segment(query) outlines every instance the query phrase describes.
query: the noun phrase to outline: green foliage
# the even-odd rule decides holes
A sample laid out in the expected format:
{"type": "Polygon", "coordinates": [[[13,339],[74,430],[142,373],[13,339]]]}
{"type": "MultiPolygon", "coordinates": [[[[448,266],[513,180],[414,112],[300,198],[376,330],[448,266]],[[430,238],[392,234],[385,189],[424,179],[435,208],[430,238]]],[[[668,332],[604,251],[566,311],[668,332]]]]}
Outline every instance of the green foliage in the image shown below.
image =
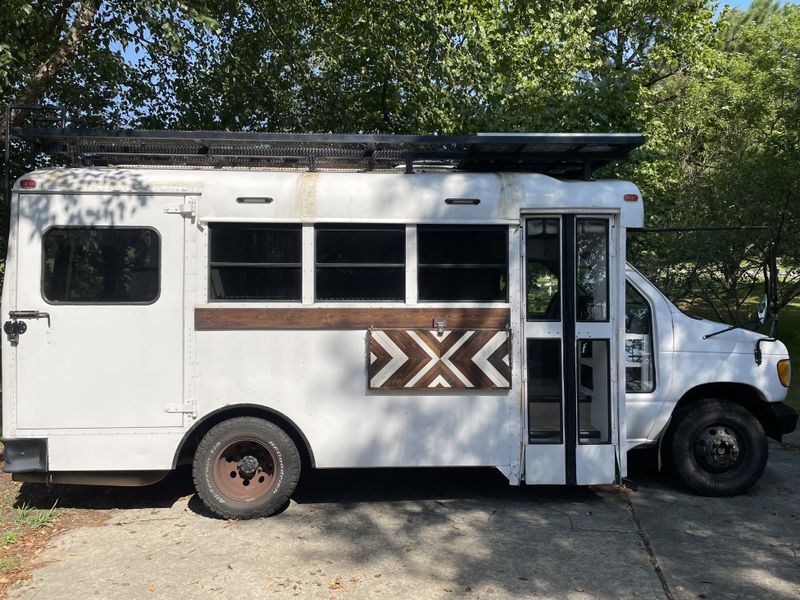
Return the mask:
{"type": "Polygon", "coordinates": [[[636,128],[641,125],[642,107],[647,101],[647,90],[656,80],[695,61],[709,31],[710,11],[703,2],[656,1],[618,4],[561,0],[555,2],[493,1],[399,3],[389,0],[349,0],[333,3],[304,0],[290,7],[261,0],[238,4],[236,11],[219,15],[223,32],[216,40],[215,52],[204,54],[175,84],[176,115],[182,126],[206,126],[210,121],[222,127],[302,131],[373,132],[470,132],[483,130],[602,131],[636,128]]]}
{"type": "MultiPolygon", "coordinates": [[[[800,292],[800,238],[794,233],[800,225],[800,74],[800,7],[790,6],[767,18],[738,25],[737,45],[720,46],[712,52],[713,69],[703,76],[674,77],[662,90],[670,100],[657,107],[648,126],[649,141],[644,160],[633,168],[631,176],[643,185],[649,202],[650,225],[769,225],[778,233],[781,274],[781,304],[785,304],[800,292]]],[[[676,297],[721,308],[718,316],[737,323],[746,318],[745,299],[756,290],[761,276],[757,268],[768,237],[751,233],[731,235],[687,234],[646,243],[640,257],[649,267],[648,272],[658,271],[661,284],[676,297]]],[[[725,35],[727,23],[722,21],[721,37],[725,35]]]]}
{"type": "Polygon", "coordinates": [[[735,49],[738,44],[738,38],[741,31],[747,26],[751,24],[761,25],[770,17],[780,12],[782,4],[780,0],[752,0],[750,6],[744,11],[738,10],[734,10],[724,16],[724,18],[727,23],[727,27],[722,37],[726,49],[735,49]]]}
{"type": "Polygon", "coordinates": [[[196,53],[219,27],[219,23],[211,14],[205,0],[136,0],[29,1],[7,0],[0,14],[0,103],[45,101],[62,104],[76,111],[76,115],[103,116],[113,122],[124,122],[132,97],[148,96],[155,97],[167,91],[162,73],[174,68],[177,57],[186,55],[192,47],[196,53]],[[88,27],[80,29],[81,14],[88,14],[88,27]],[[53,63],[55,69],[42,73],[43,66],[53,63]],[[43,76],[44,80],[40,91],[39,78],[43,76]],[[135,60],[140,54],[145,60],[135,60]]]}
{"type": "MultiPolygon", "coordinates": [[[[641,128],[655,83],[702,61],[712,31],[711,11],[704,0],[655,0],[619,2],[562,0],[546,3],[486,0],[404,3],[387,0],[301,0],[291,4],[257,0],[188,1],[166,0],[104,0],[74,56],[54,77],[41,98],[63,103],[93,123],[117,123],[153,127],[182,127],[359,132],[466,132],[482,130],[603,131],[641,128]]],[[[0,27],[14,75],[0,89],[0,102],[19,97],[38,66],[62,46],[84,2],[23,2],[11,0],[11,7],[0,27]]]]}
{"type": "MultiPolygon", "coordinates": [[[[631,178],[643,188],[650,225],[771,224],[780,234],[783,303],[800,292],[800,236],[792,235],[798,225],[798,98],[800,94],[800,8],[789,4],[781,10],[775,0],[755,0],[747,11],[725,10],[715,19],[711,0],[556,0],[547,3],[522,0],[421,0],[415,4],[384,0],[299,0],[290,4],[261,0],[5,0],[0,16],[0,103],[22,98],[65,104],[84,124],[201,129],[410,133],[465,133],[483,131],[643,131],[649,140],[634,162],[609,168],[607,175],[631,178]],[[81,29],[81,15],[92,16],[81,29]]],[[[758,288],[757,266],[765,239],[748,234],[732,236],[690,236],[633,243],[644,265],[659,269],[658,280],[686,302],[721,303],[720,318],[745,319],[744,299],[758,288]]]]}
{"type": "Polygon", "coordinates": [[[792,365],[791,383],[786,403],[796,411],[800,412],[800,378],[800,363],[797,359],[800,355],[800,304],[794,303],[785,307],[780,316],[780,324],[778,334],[781,340],[787,347],[790,356],[795,357],[792,361],[792,365]]]}
{"type": "Polygon", "coordinates": [[[0,547],[2,547],[14,544],[17,541],[21,534],[15,530],[11,530],[3,533],[0,537],[0,547]]]}

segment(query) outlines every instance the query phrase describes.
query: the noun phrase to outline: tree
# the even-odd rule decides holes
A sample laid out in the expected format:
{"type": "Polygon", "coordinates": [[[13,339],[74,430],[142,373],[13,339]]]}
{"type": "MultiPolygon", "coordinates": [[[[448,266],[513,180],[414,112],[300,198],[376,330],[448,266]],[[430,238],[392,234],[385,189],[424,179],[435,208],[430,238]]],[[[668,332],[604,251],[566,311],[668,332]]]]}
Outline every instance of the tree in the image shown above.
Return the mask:
{"type": "MultiPolygon", "coordinates": [[[[719,46],[713,53],[714,70],[675,79],[664,90],[675,99],[655,112],[649,128],[651,139],[646,160],[635,166],[633,177],[643,183],[650,200],[650,223],[654,225],[767,225],[773,227],[778,237],[780,260],[780,305],[785,305],[800,293],[800,239],[792,233],[800,226],[800,27],[800,7],[788,5],[782,10],[763,19],[743,19],[734,13],[733,26],[737,27],[736,44],[725,44],[727,22],[723,21],[719,46]]],[[[752,234],[687,236],[679,243],[667,238],[647,245],[643,257],[672,296],[718,309],[718,317],[741,323],[751,311],[747,306],[748,297],[757,292],[761,276],[757,268],[767,237],[752,234]]]]}
{"type": "Polygon", "coordinates": [[[637,128],[643,124],[643,110],[656,83],[692,65],[701,55],[710,35],[711,10],[704,1],[651,0],[611,7],[610,2],[562,0],[545,4],[520,1],[481,0],[436,2],[428,0],[412,5],[385,0],[345,0],[336,3],[304,0],[289,7],[262,0],[240,3],[234,12],[217,15],[223,26],[214,48],[174,83],[175,108],[169,126],[203,127],[210,123],[229,129],[402,133],[465,132],[494,130],[603,131],[637,128]]]}
{"type": "MultiPolygon", "coordinates": [[[[173,61],[193,47],[198,50],[218,25],[203,0],[139,0],[133,3],[122,0],[61,0],[57,2],[42,0],[7,0],[0,16],[0,99],[3,104],[61,103],[83,114],[100,114],[122,123],[130,106],[127,94],[142,93],[154,97],[164,91],[155,73],[170,70],[173,61]]],[[[12,126],[19,126],[26,119],[27,111],[16,111],[12,118],[12,126]]]]}
{"type": "Polygon", "coordinates": [[[619,130],[641,126],[651,90],[658,82],[685,69],[700,58],[708,36],[711,11],[705,0],[650,0],[634,3],[564,0],[543,4],[517,0],[426,1],[412,5],[386,0],[301,0],[289,5],[260,0],[183,1],[177,0],[91,0],[54,2],[12,0],[0,28],[6,38],[0,65],[6,65],[0,96],[1,101],[46,99],[65,103],[91,121],[160,127],[212,127],[301,131],[464,132],[480,130],[619,130]]]}
{"type": "Polygon", "coordinates": [[[780,0],[752,0],[750,6],[745,10],[732,10],[723,17],[727,25],[721,37],[725,49],[730,50],[735,49],[738,43],[739,34],[745,26],[750,24],[761,25],[770,17],[780,12],[782,4],[780,0]]]}

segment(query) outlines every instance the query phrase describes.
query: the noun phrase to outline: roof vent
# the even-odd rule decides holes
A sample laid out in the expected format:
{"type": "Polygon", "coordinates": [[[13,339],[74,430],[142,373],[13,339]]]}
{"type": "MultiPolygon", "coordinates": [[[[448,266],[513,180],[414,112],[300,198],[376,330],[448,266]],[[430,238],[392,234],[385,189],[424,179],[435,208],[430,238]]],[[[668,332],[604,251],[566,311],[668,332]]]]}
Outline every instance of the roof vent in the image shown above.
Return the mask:
{"type": "Polygon", "coordinates": [[[476,205],[480,204],[480,199],[476,198],[446,198],[445,203],[449,205],[476,205]]]}
{"type": "Polygon", "coordinates": [[[236,202],[242,204],[268,204],[273,202],[273,197],[237,197],[236,202]]]}

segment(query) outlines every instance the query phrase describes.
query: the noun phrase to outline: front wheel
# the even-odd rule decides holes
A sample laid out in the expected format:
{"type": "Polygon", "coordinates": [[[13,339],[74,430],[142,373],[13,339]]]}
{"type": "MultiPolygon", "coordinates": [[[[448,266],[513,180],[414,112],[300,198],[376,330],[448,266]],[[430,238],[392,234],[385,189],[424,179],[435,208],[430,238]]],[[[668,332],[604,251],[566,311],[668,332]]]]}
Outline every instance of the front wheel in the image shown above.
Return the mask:
{"type": "Polygon", "coordinates": [[[672,460],[676,473],[683,483],[696,493],[711,496],[731,496],[747,492],[761,476],[765,468],[768,456],[767,440],[763,427],[753,415],[741,406],[731,401],[719,399],[709,399],[701,402],[678,417],[672,436],[671,447],[672,460]]]}
{"type": "Polygon", "coordinates": [[[301,460],[295,444],[285,432],[273,423],[255,417],[239,417],[222,422],[214,427],[203,437],[196,451],[193,466],[193,478],[198,495],[211,511],[224,518],[245,519],[269,516],[280,510],[289,500],[297,485],[300,476],[301,460]]]}

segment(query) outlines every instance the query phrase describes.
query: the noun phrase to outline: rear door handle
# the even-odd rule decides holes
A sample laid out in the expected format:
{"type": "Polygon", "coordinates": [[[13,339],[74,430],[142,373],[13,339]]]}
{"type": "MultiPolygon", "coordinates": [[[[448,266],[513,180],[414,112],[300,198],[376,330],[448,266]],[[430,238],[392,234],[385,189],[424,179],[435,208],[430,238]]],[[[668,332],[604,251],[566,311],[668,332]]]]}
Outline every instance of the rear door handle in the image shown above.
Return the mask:
{"type": "Polygon", "coordinates": [[[50,327],[50,317],[49,313],[40,311],[10,311],[9,316],[11,320],[5,322],[3,326],[3,330],[8,337],[9,341],[12,345],[17,345],[19,341],[19,336],[23,334],[27,331],[27,325],[24,320],[31,319],[47,319],[48,327],[50,327]]]}
{"type": "Polygon", "coordinates": [[[49,313],[40,311],[26,310],[19,310],[15,311],[9,311],[9,318],[15,321],[18,320],[41,319],[47,319],[48,328],[51,324],[50,321],[50,317],[49,313]]]}

